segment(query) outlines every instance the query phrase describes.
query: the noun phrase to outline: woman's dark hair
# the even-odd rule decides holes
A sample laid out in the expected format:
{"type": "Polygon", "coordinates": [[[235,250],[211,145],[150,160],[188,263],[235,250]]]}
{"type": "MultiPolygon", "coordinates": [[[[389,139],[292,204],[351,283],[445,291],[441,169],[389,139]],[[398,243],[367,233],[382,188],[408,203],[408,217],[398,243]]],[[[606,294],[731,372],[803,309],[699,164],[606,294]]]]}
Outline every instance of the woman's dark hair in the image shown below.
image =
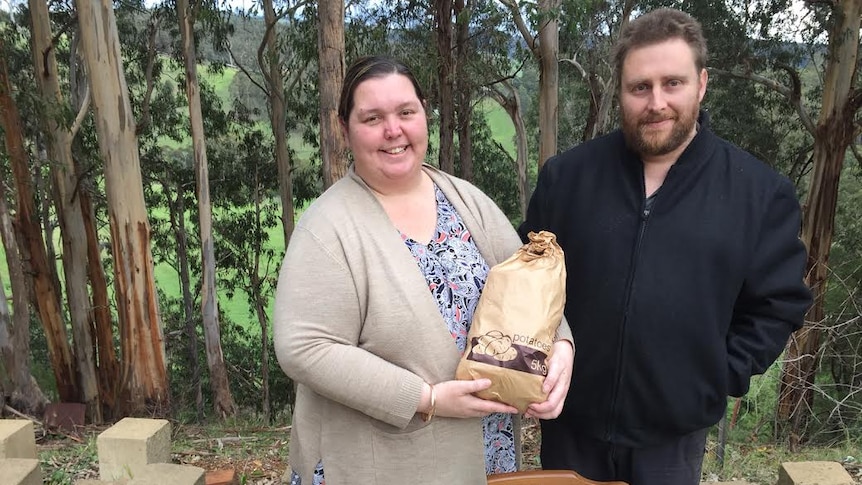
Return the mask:
{"type": "Polygon", "coordinates": [[[667,8],[659,8],[643,15],[630,22],[621,33],[613,52],[614,64],[618,83],[621,78],[622,66],[628,54],[631,50],[656,44],[673,39],[683,39],[692,50],[696,67],[699,73],[705,66],[707,58],[707,48],[701,24],[687,13],[678,10],[667,8]]]}
{"type": "Polygon", "coordinates": [[[368,56],[359,58],[350,65],[346,73],[339,100],[338,115],[342,122],[347,124],[354,104],[354,96],[356,88],[365,80],[384,77],[393,74],[403,75],[409,79],[413,86],[419,100],[424,103],[425,99],[423,92],[411,70],[401,61],[392,57],[391,56],[368,56]]]}

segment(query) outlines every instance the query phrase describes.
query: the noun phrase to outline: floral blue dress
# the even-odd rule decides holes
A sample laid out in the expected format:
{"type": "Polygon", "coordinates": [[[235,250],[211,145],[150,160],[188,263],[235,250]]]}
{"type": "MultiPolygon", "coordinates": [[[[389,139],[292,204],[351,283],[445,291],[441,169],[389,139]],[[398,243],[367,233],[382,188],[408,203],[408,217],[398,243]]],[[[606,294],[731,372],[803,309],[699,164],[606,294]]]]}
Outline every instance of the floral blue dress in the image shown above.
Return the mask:
{"type": "MultiPolygon", "coordinates": [[[[410,250],[420,270],[423,274],[457,348],[462,354],[467,344],[467,336],[472,320],[473,314],[486,281],[489,267],[480,253],[462,219],[440,189],[435,186],[437,206],[437,225],[434,238],[426,245],[401,234],[402,239],[410,250]]],[[[500,413],[486,416],[483,420],[486,474],[516,472],[516,457],[513,415],[500,413]]],[[[325,485],[322,462],[315,470],[312,485],[325,485]]],[[[301,485],[299,475],[292,473],[290,485],[301,485]]]]}

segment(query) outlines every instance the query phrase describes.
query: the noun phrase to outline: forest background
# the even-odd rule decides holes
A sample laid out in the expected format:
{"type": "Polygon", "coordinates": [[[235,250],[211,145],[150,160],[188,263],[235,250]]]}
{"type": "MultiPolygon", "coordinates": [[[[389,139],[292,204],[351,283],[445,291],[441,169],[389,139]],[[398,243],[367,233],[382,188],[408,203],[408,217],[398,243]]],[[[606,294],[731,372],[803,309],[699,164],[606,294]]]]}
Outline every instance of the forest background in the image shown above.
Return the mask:
{"type": "MultiPolygon", "coordinates": [[[[265,0],[237,3],[32,0],[9,3],[0,13],[0,125],[5,142],[0,152],[0,225],[4,250],[0,263],[0,382],[5,412],[39,417],[49,402],[84,403],[87,423],[102,425],[126,416],[163,416],[182,424],[251,421],[268,426],[288,426],[293,387],[271,358],[271,302],[280,261],[294,224],[304,207],[344,173],[349,162],[334,114],[345,65],[362,54],[389,53],[406,60],[427,90],[432,131],[429,162],[475,183],[495,199],[516,225],[522,217],[539,167],[551,155],[612,130],[618,122],[609,50],[621,27],[644,11],[664,5],[688,11],[703,23],[709,44],[709,85],[704,103],[715,131],[793,179],[804,207],[801,236],[810,253],[807,281],[817,295],[804,329],[794,335],[783,358],[754,383],[748,396],[728,403],[728,415],[715,434],[714,459],[756,460],[763,450],[793,457],[813,449],[852,464],[862,457],[862,333],[859,286],[862,275],[862,157],[859,152],[862,95],[857,74],[862,0],[704,0],[700,1],[568,0],[416,0],[385,2],[265,0]]],[[[718,476],[735,473],[714,465],[706,470],[718,476]]]]}

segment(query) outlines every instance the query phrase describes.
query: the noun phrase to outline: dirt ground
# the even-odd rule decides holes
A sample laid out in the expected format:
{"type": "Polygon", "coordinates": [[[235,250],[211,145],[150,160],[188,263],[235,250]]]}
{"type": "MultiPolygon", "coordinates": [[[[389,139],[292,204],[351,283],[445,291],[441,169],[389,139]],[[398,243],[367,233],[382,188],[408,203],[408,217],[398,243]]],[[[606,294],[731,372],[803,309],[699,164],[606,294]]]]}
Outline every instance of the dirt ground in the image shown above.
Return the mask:
{"type": "MultiPolygon", "coordinates": [[[[172,423],[172,463],[196,466],[208,471],[234,469],[239,482],[248,485],[280,485],[287,468],[287,442],[290,431],[289,427],[277,427],[255,426],[232,427],[224,425],[207,427],[172,423]]],[[[57,430],[48,430],[37,424],[35,428],[37,448],[40,457],[44,483],[55,485],[71,485],[82,479],[98,479],[98,467],[96,438],[108,426],[89,426],[76,428],[75,432],[64,432],[57,430]]],[[[525,469],[538,468],[538,424],[532,421],[524,422],[522,434],[525,453],[523,459],[525,469]]]]}
{"type": "MultiPolygon", "coordinates": [[[[235,471],[238,482],[244,485],[280,485],[287,468],[287,442],[290,431],[289,427],[253,425],[233,426],[223,424],[207,426],[172,423],[172,463],[197,466],[207,471],[231,469],[235,471]]],[[[96,438],[108,426],[90,426],[77,428],[73,433],[48,430],[37,424],[35,430],[37,445],[45,484],[58,485],[72,485],[78,480],[98,478],[98,467],[96,438]]],[[[522,428],[523,464],[524,469],[538,468],[539,428],[534,420],[526,420],[522,428]]],[[[844,465],[857,483],[862,484],[862,463],[858,462],[844,465]]]]}

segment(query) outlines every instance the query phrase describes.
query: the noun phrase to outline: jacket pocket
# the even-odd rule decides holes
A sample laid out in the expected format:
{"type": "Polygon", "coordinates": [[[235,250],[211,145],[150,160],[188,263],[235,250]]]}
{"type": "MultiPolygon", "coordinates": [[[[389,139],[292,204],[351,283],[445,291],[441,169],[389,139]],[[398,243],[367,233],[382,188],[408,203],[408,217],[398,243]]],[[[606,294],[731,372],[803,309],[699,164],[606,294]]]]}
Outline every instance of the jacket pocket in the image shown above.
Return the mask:
{"type": "Polygon", "coordinates": [[[379,485],[388,485],[396,483],[413,483],[432,484],[437,482],[437,450],[433,423],[408,432],[393,433],[385,431],[378,427],[373,427],[371,444],[374,463],[375,477],[379,485]]]}

